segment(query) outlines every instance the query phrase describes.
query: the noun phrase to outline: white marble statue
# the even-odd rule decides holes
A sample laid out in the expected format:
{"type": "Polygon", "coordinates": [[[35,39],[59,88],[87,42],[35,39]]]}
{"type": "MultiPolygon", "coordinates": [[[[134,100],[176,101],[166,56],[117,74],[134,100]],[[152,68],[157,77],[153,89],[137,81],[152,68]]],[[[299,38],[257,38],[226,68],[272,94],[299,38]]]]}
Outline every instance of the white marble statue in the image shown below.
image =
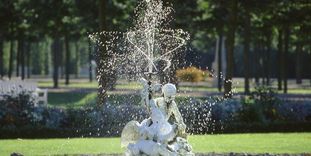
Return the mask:
{"type": "Polygon", "coordinates": [[[136,121],[132,121],[127,124],[124,128],[121,135],[121,146],[127,148],[125,155],[130,156],[148,155],[151,156],[164,156],[185,155],[190,156],[195,155],[191,152],[192,148],[188,143],[186,139],[186,134],[185,132],[186,126],[183,121],[182,117],[174,100],[176,93],[176,86],[170,83],[166,84],[162,87],[162,97],[152,99],[152,94],[160,88],[159,85],[152,85],[145,80],[141,79],[144,85],[144,90],[142,93],[145,103],[148,108],[150,112],[150,118],[144,120],[140,123],[136,121]]]}

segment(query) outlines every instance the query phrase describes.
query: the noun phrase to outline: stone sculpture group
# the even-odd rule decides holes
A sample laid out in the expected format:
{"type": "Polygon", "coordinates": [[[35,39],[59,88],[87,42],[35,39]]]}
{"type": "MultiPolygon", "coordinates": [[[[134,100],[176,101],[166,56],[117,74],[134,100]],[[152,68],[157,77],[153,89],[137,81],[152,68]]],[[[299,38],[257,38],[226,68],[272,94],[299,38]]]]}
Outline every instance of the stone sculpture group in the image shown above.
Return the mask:
{"type": "Polygon", "coordinates": [[[144,120],[140,123],[137,121],[130,121],[124,128],[121,135],[121,146],[127,148],[125,154],[127,156],[141,156],[145,155],[150,156],[175,156],[179,155],[184,156],[195,156],[192,152],[192,148],[187,141],[186,126],[175,102],[176,88],[174,84],[168,83],[162,86],[158,84],[152,84],[144,79],[140,79],[144,86],[142,93],[143,101],[147,108],[148,112],[150,112],[150,117],[144,120]],[[162,96],[157,98],[153,98],[154,93],[161,90],[162,92],[162,96]]]}

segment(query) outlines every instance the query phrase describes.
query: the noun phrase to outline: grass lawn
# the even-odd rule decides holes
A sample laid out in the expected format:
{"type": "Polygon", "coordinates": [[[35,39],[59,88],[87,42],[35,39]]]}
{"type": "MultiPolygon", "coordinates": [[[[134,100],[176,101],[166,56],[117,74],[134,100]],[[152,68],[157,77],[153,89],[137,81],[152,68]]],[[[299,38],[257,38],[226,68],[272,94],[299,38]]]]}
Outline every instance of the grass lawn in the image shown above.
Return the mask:
{"type": "MultiPolygon", "coordinates": [[[[204,92],[218,92],[218,88],[216,87],[212,87],[210,83],[202,84],[198,84],[194,83],[193,85],[180,85],[180,91],[192,91],[197,92],[195,91],[204,92]]],[[[62,88],[72,88],[81,89],[92,88],[94,89],[98,87],[98,84],[95,80],[91,83],[87,81],[74,81],[70,82],[70,85],[65,85],[64,79],[59,82],[59,86],[62,88]]],[[[116,89],[125,90],[138,90],[142,88],[142,86],[136,82],[123,82],[121,83],[117,83],[115,87],[116,89]]],[[[289,94],[311,94],[311,88],[309,87],[300,87],[296,86],[295,88],[289,88],[288,91],[289,94]]],[[[38,81],[38,86],[43,88],[46,87],[53,87],[53,82],[51,81],[38,81]]],[[[235,85],[233,86],[234,92],[244,92],[244,88],[243,85],[235,85]]],[[[255,90],[251,87],[251,91],[255,90]]],[[[278,91],[279,93],[283,93],[282,91],[278,91]]],[[[273,88],[276,88],[275,84],[273,88]]]]}
{"type": "MultiPolygon", "coordinates": [[[[54,106],[58,107],[67,108],[79,108],[87,105],[88,106],[94,106],[96,103],[97,97],[97,93],[95,92],[87,93],[89,92],[72,92],[74,93],[68,92],[52,92],[48,93],[48,105],[54,107],[54,106]]],[[[113,95],[108,95],[108,101],[112,104],[117,104],[119,103],[124,104],[124,103],[128,102],[136,104],[140,104],[140,96],[138,95],[117,95],[111,94],[113,95]]]]}
{"type": "MultiPolygon", "coordinates": [[[[52,107],[71,108],[78,108],[86,106],[92,106],[96,105],[97,96],[96,92],[87,93],[89,92],[50,92],[49,94],[48,92],[48,106],[52,107]]],[[[112,95],[108,95],[108,102],[111,104],[125,104],[127,103],[140,105],[141,100],[140,96],[135,94],[130,95],[126,95],[120,94],[122,95],[116,94],[110,94],[112,95]]],[[[176,97],[176,102],[179,103],[184,102],[190,99],[190,97],[180,96],[181,97],[176,97]]],[[[197,99],[201,99],[203,100],[208,98],[206,97],[197,97],[197,99]]]]}
{"type": "MultiPolygon", "coordinates": [[[[290,94],[311,94],[311,89],[309,88],[295,88],[293,89],[289,89],[288,92],[290,94]]],[[[277,92],[280,93],[284,93],[281,91],[277,92]]]]}
{"type": "MultiPolygon", "coordinates": [[[[73,81],[68,85],[66,85],[64,80],[62,80],[59,82],[59,86],[63,88],[82,88],[80,89],[87,88],[97,88],[98,86],[98,82],[96,81],[91,82],[85,81],[73,81]]],[[[116,84],[115,88],[118,89],[141,89],[142,87],[141,85],[135,82],[130,82],[126,83],[116,84]]],[[[38,81],[38,86],[41,87],[53,87],[53,81],[38,81]]]]}
{"type": "MultiPolygon", "coordinates": [[[[311,133],[268,133],[264,134],[237,134],[215,135],[200,135],[190,136],[189,140],[195,152],[204,153],[210,152],[225,153],[229,152],[248,153],[311,153],[311,133]]],[[[0,140],[0,155],[9,155],[13,152],[19,152],[25,155],[54,155],[58,154],[62,155],[67,154],[80,154],[119,153],[123,153],[124,150],[120,148],[120,138],[75,138],[71,139],[22,139],[0,140]]]]}
{"type": "Polygon", "coordinates": [[[94,104],[96,103],[97,93],[76,92],[72,93],[68,92],[50,92],[52,93],[48,93],[48,102],[49,106],[54,106],[66,108],[78,108],[86,105],[87,104],[94,104]]]}
{"type": "MultiPolygon", "coordinates": [[[[71,81],[69,85],[65,85],[65,81],[64,80],[60,80],[59,82],[59,86],[61,87],[68,88],[97,88],[98,84],[97,81],[90,82],[86,81],[77,82],[75,81],[71,81]]],[[[38,86],[43,88],[44,87],[53,87],[53,81],[38,81],[38,86]]]]}

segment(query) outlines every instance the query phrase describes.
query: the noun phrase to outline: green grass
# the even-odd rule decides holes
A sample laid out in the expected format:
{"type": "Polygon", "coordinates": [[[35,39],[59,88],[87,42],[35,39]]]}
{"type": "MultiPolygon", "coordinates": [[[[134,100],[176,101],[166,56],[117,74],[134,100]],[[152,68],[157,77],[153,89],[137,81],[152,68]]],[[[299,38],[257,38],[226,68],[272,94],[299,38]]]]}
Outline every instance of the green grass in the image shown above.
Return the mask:
{"type": "MultiPolygon", "coordinates": [[[[74,81],[69,84],[70,85],[66,85],[64,81],[60,81],[59,84],[60,87],[65,88],[96,88],[98,87],[98,83],[96,82],[91,82],[93,83],[87,82],[82,82],[84,81],[78,82],[74,81]]],[[[115,85],[116,89],[141,89],[142,87],[142,86],[135,82],[130,82],[128,83],[117,84],[116,87],[115,85]]],[[[38,84],[39,87],[53,87],[53,82],[51,81],[39,81],[38,84]]]]}
{"type": "MultiPolygon", "coordinates": [[[[48,93],[48,106],[52,107],[71,108],[78,108],[86,106],[94,106],[96,103],[97,97],[97,93],[91,92],[92,93],[82,92],[52,92],[48,93]]],[[[109,103],[118,105],[119,104],[131,104],[140,105],[141,100],[140,95],[134,94],[130,95],[116,94],[111,94],[109,95],[108,96],[108,101],[109,103]]],[[[177,97],[176,98],[176,102],[180,104],[182,103],[186,103],[188,102],[190,98],[185,96],[179,96],[177,97]]],[[[206,100],[208,98],[206,97],[196,97],[196,99],[206,100]]]]}
{"type": "MultiPolygon", "coordinates": [[[[52,92],[48,93],[48,104],[49,106],[65,108],[78,108],[86,106],[93,106],[96,104],[97,98],[97,92],[90,92],[92,93],[84,92],[52,92]]],[[[112,104],[123,104],[129,102],[133,104],[139,104],[140,102],[140,96],[135,94],[131,95],[125,95],[111,94],[113,95],[108,95],[108,101],[112,104]]]]}
{"type": "MultiPolygon", "coordinates": [[[[288,89],[288,93],[291,94],[311,94],[311,88],[296,88],[292,89],[288,89]]],[[[283,93],[281,90],[279,93],[283,93]]]]}
{"type": "Polygon", "coordinates": [[[142,86],[142,85],[135,82],[130,82],[128,83],[118,84],[114,87],[117,89],[131,89],[136,90],[144,88],[142,86]]]}
{"type": "MultiPolygon", "coordinates": [[[[65,81],[63,80],[61,81],[59,81],[59,86],[65,88],[97,88],[98,84],[96,81],[94,81],[91,83],[87,81],[75,82],[77,81],[70,82],[70,84],[69,85],[65,85],[65,81]]],[[[46,87],[53,87],[53,81],[38,81],[38,86],[43,88],[46,87]]]]}
{"type": "MultiPolygon", "coordinates": [[[[189,141],[196,153],[206,153],[210,152],[223,153],[231,152],[246,153],[274,153],[272,154],[281,153],[311,153],[311,133],[268,133],[266,134],[237,134],[215,135],[197,135],[189,137],[189,141]]],[[[120,138],[75,138],[73,139],[22,139],[0,140],[0,155],[8,155],[13,152],[19,152],[25,155],[40,155],[73,154],[79,154],[122,153],[125,151],[120,148],[120,138]]]]}
{"type": "Polygon", "coordinates": [[[76,92],[70,93],[72,92],[50,92],[52,93],[48,93],[48,102],[49,106],[53,106],[67,108],[77,108],[85,106],[87,104],[94,104],[96,101],[97,93],[76,92]]]}
{"type": "MultiPolygon", "coordinates": [[[[80,89],[89,88],[96,88],[98,87],[98,83],[95,81],[91,82],[93,83],[86,81],[73,81],[68,85],[66,85],[64,80],[61,80],[59,83],[59,87],[66,88],[82,88],[80,89]]],[[[141,85],[136,82],[127,82],[129,83],[116,84],[115,88],[118,89],[141,89],[142,87],[141,85]]],[[[53,87],[53,82],[51,81],[38,81],[38,86],[43,88],[48,87],[53,87]]]]}
{"type": "Polygon", "coordinates": [[[311,153],[311,133],[269,133],[267,134],[244,134],[222,135],[209,135],[202,137],[195,136],[190,138],[190,141],[193,146],[194,151],[203,153],[208,152],[213,152],[222,153],[226,152],[251,153],[305,153],[311,153]]]}
{"type": "Polygon", "coordinates": [[[104,139],[96,138],[76,138],[74,139],[34,139],[12,140],[0,140],[0,155],[7,156],[14,152],[18,152],[23,154],[26,156],[40,155],[75,154],[87,154],[110,153],[121,153],[122,151],[120,147],[120,138],[102,138],[104,139]]]}
{"type": "MultiPolygon", "coordinates": [[[[95,80],[91,83],[86,80],[72,80],[69,85],[65,85],[65,81],[64,80],[60,80],[59,85],[60,87],[65,88],[71,88],[76,89],[78,88],[83,89],[88,88],[92,88],[94,89],[98,87],[98,84],[95,80]]],[[[199,91],[214,92],[218,92],[218,88],[217,87],[213,87],[208,83],[205,85],[201,84],[199,85],[194,83],[194,85],[180,86],[179,90],[184,91],[199,91]]],[[[135,82],[125,82],[127,81],[120,83],[116,84],[115,88],[117,89],[124,90],[137,90],[142,88],[142,87],[139,83],[135,82]]],[[[311,88],[309,87],[302,87],[300,88],[289,88],[288,91],[289,94],[311,94],[311,88]]],[[[38,81],[38,86],[43,88],[46,87],[53,87],[53,82],[51,81],[38,81]]],[[[234,92],[244,92],[244,86],[241,84],[238,85],[236,84],[233,85],[234,92]]],[[[282,93],[282,90],[277,92],[282,93]]],[[[255,88],[251,88],[252,91],[255,88]]],[[[274,87],[276,87],[275,85],[274,83],[274,87]]]]}

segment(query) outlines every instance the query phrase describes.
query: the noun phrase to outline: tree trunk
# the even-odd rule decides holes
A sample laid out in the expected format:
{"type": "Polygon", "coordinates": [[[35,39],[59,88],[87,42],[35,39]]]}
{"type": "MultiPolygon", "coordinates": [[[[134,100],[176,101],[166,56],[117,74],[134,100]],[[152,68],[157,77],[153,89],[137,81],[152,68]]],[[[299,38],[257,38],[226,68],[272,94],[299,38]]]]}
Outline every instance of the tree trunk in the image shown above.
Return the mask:
{"type": "Polygon", "coordinates": [[[39,45],[38,42],[34,42],[31,47],[31,49],[33,52],[31,56],[32,60],[33,69],[32,67],[31,69],[31,73],[38,74],[42,74],[42,70],[45,68],[41,66],[41,63],[44,63],[44,60],[41,60],[41,57],[44,57],[45,54],[43,53],[39,53],[44,51],[43,49],[39,49],[39,45]]]}
{"type": "Polygon", "coordinates": [[[21,64],[21,79],[24,80],[25,78],[25,43],[24,40],[21,48],[21,54],[20,52],[21,56],[20,54],[21,58],[20,56],[21,64]]]}
{"type": "Polygon", "coordinates": [[[260,50],[258,42],[255,43],[254,56],[254,73],[255,81],[256,85],[259,85],[260,67],[260,58],[259,56],[260,50]]]}
{"type": "Polygon", "coordinates": [[[260,84],[264,85],[265,83],[265,77],[266,73],[265,66],[266,56],[264,47],[264,43],[262,42],[265,42],[261,39],[260,38],[259,44],[260,54],[259,52],[260,60],[260,75],[261,73],[260,77],[262,78],[262,83],[260,84]]]}
{"type": "Polygon", "coordinates": [[[15,40],[11,39],[10,44],[10,48],[9,63],[9,67],[8,76],[10,80],[12,76],[13,66],[13,60],[14,46],[14,41],[15,40]]]}
{"type": "Polygon", "coordinates": [[[99,25],[100,31],[102,31],[106,30],[107,23],[106,22],[106,17],[107,9],[106,11],[107,7],[107,1],[105,0],[100,0],[99,5],[99,25]]]}
{"type": "Polygon", "coordinates": [[[80,67],[80,50],[78,41],[76,42],[75,43],[76,57],[76,67],[75,74],[75,78],[78,78],[79,77],[80,67]]]}
{"type": "MultiPolygon", "coordinates": [[[[60,66],[59,68],[60,72],[59,70],[60,74],[60,79],[64,79],[65,73],[65,54],[61,52],[60,54],[59,52],[60,58],[60,66]]],[[[64,49],[65,51],[65,41],[60,39],[61,40],[60,42],[60,46],[62,50],[61,51],[64,49]]]]}
{"type": "Polygon", "coordinates": [[[3,46],[4,48],[3,43],[3,41],[1,37],[0,39],[0,77],[3,78],[4,74],[4,58],[3,60],[4,53],[3,46]]]}
{"type": "Polygon", "coordinates": [[[298,43],[296,49],[296,82],[297,84],[301,84],[302,83],[301,72],[301,68],[302,68],[301,64],[302,62],[301,57],[302,51],[302,47],[301,43],[298,43]]]}
{"type": "Polygon", "coordinates": [[[286,93],[287,93],[287,69],[286,71],[287,67],[287,60],[289,49],[289,37],[290,33],[289,26],[286,26],[285,29],[284,45],[283,63],[284,68],[283,69],[283,74],[284,88],[283,92],[286,93]]]}
{"type": "MultiPolygon", "coordinates": [[[[107,53],[104,47],[100,47],[98,57],[96,57],[97,66],[96,71],[96,76],[99,83],[98,92],[98,99],[97,106],[100,107],[106,103],[107,101],[108,93],[107,95],[108,85],[108,77],[107,72],[103,71],[105,67],[105,62],[107,59],[107,53]]],[[[99,3],[99,25],[100,31],[108,30],[106,28],[106,17],[107,1],[105,0],[100,0],[99,3]]],[[[105,38],[102,37],[101,40],[103,43],[105,38]]]]}
{"type": "Polygon", "coordinates": [[[91,41],[92,40],[88,39],[89,49],[88,47],[89,53],[89,81],[92,82],[93,80],[93,76],[92,61],[92,46],[91,41]]]}
{"type": "Polygon", "coordinates": [[[16,59],[17,64],[16,67],[16,76],[19,77],[20,67],[21,64],[21,79],[23,80],[25,76],[25,75],[24,71],[25,73],[24,66],[25,68],[24,55],[24,41],[23,39],[19,39],[18,42],[18,49],[16,59]]]}
{"type": "Polygon", "coordinates": [[[59,69],[59,65],[61,60],[60,61],[61,56],[60,58],[61,50],[61,42],[59,37],[55,37],[51,47],[51,50],[53,54],[53,80],[54,86],[52,87],[57,88],[58,88],[59,69]]]}
{"type": "Polygon", "coordinates": [[[282,74],[283,70],[283,32],[281,28],[278,31],[278,44],[277,48],[278,46],[277,56],[278,60],[277,58],[277,76],[278,86],[278,90],[282,90],[282,78],[283,72],[282,74]]]}
{"type": "Polygon", "coordinates": [[[244,67],[244,90],[245,94],[249,94],[250,93],[249,84],[249,61],[250,43],[250,33],[251,29],[250,16],[249,12],[246,8],[246,17],[244,35],[244,67]]]}
{"type": "Polygon", "coordinates": [[[264,63],[266,68],[265,70],[266,72],[266,85],[270,85],[270,61],[271,45],[271,33],[273,33],[269,31],[268,35],[267,33],[266,36],[266,62],[264,63]]]}
{"type": "Polygon", "coordinates": [[[227,98],[231,98],[232,96],[232,80],[233,76],[234,54],[235,33],[237,25],[237,0],[232,0],[230,4],[229,13],[228,29],[227,50],[227,69],[226,76],[224,84],[224,97],[227,98]]]}
{"type": "Polygon", "coordinates": [[[45,75],[49,75],[50,71],[50,58],[51,56],[48,49],[49,45],[49,42],[45,41],[43,44],[43,48],[45,56],[43,57],[45,57],[44,61],[45,59],[44,64],[44,71],[45,75]]]}
{"type": "Polygon", "coordinates": [[[219,37],[219,41],[217,46],[218,46],[218,71],[217,75],[218,73],[218,89],[220,93],[222,90],[222,80],[223,82],[222,77],[223,77],[222,74],[223,73],[222,70],[222,52],[223,36],[223,27],[222,25],[219,29],[218,33],[219,37]]]}
{"type": "Polygon", "coordinates": [[[26,49],[26,56],[27,54],[26,58],[27,72],[27,77],[29,80],[31,73],[30,67],[30,63],[31,49],[31,42],[28,42],[26,49]]]}
{"type": "Polygon", "coordinates": [[[22,45],[22,41],[20,38],[18,41],[18,47],[16,57],[16,77],[19,77],[19,74],[20,60],[21,51],[22,47],[21,49],[22,45]]]}
{"type": "Polygon", "coordinates": [[[66,78],[65,83],[67,85],[69,85],[70,73],[70,50],[68,37],[66,34],[65,39],[65,49],[66,53],[65,60],[65,67],[66,65],[65,70],[65,80],[66,78]]]}
{"type": "MultiPolygon", "coordinates": [[[[64,61],[65,63],[64,59],[64,57],[65,59],[64,54],[60,53],[60,68],[59,66],[60,72],[60,78],[63,79],[65,74],[65,68],[64,61]]],[[[64,48],[63,45],[62,41],[61,44],[62,50],[64,48]]]]}

